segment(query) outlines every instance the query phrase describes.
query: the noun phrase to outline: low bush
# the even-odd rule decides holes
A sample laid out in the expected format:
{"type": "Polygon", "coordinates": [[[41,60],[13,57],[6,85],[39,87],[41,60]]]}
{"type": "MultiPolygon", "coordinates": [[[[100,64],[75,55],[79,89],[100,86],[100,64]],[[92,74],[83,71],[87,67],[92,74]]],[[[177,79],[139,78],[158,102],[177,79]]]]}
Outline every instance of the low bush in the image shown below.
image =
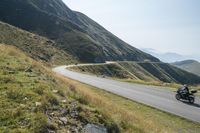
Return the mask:
{"type": "Polygon", "coordinates": [[[25,97],[23,91],[17,88],[13,87],[14,88],[8,88],[8,90],[6,92],[7,97],[10,99],[17,100],[18,101],[22,101],[24,98],[25,97]]]}
{"type": "Polygon", "coordinates": [[[42,113],[36,113],[34,116],[34,118],[31,126],[33,131],[36,133],[44,133],[48,132],[48,124],[47,117],[42,113]]]}
{"type": "Polygon", "coordinates": [[[51,93],[47,93],[43,96],[43,100],[45,100],[51,105],[59,105],[59,102],[57,98],[51,93]]]}

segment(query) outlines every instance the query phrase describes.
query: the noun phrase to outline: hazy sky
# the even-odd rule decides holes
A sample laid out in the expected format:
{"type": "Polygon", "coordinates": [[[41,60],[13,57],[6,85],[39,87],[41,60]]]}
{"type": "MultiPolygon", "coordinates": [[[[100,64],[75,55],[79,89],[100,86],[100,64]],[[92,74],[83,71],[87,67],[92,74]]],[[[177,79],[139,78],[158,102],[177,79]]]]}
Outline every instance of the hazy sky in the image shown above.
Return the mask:
{"type": "Polygon", "coordinates": [[[130,44],[138,48],[152,48],[159,51],[166,52],[175,52],[181,54],[196,55],[200,55],[200,0],[63,0],[67,5],[67,6],[73,10],[79,11],[85,14],[125,41],[130,44]]]}

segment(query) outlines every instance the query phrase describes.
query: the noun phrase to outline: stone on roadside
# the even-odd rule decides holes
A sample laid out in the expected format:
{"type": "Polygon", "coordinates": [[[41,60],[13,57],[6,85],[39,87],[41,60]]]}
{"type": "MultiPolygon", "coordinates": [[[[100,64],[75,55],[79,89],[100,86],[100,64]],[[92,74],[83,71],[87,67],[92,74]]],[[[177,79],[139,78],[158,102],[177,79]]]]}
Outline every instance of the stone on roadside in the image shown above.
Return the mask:
{"type": "Polygon", "coordinates": [[[62,116],[63,114],[63,116],[68,114],[68,111],[66,109],[62,109],[60,112],[62,116]]]}
{"type": "Polygon", "coordinates": [[[87,124],[85,127],[85,133],[108,133],[107,129],[103,126],[91,124],[87,124]]]}
{"type": "Polygon", "coordinates": [[[68,122],[67,118],[63,117],[60,117],[59,120],[64,124],[62,125],[66,125],[68,122]]]}
{"type": "Polygon", "coordinates": [[[20,107],[25,108],[26,106],[24,104],[20,104],[20,107]]]}
{"type": "Polygon", "coordinates": [[[58,90],[53,90],[53,93],[58,93],[58,90]]]}
{"type": "Polygon", "coordinates": [[[65,103],[67,102],[67,100],[63,100],[60,102],[65,103]]]}
{"type": "Polygon", "coordinates": [[[36,107],[41,106],[43,104],[40,102],[35,102],[36,107]]]}

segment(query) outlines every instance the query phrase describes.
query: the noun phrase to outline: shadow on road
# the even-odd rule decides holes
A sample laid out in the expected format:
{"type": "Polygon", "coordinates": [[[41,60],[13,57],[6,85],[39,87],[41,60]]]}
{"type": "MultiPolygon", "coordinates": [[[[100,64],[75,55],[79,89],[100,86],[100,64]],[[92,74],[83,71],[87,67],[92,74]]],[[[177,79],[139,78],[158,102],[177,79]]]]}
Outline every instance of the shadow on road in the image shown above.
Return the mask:
{"type": "Polygon", "coordinates": [[[199,108],[200,108],[200,104],[196,103],[194,103],[192,104],[186,101],[181,101],[184,103],[188,105],[193,106],[199,108]]]}

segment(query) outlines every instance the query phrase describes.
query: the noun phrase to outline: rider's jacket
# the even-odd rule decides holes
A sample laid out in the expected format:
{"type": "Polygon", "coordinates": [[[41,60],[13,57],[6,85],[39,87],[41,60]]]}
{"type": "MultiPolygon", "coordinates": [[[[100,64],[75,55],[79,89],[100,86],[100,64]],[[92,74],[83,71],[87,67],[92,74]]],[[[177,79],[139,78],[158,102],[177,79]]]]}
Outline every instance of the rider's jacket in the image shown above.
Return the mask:
{"type": "Polygon", "coordinates": [[[189,94],[189,90],[188,87],[183,87],[181,88],[180,89],[181,94],[182,93],[189,94]]]}

